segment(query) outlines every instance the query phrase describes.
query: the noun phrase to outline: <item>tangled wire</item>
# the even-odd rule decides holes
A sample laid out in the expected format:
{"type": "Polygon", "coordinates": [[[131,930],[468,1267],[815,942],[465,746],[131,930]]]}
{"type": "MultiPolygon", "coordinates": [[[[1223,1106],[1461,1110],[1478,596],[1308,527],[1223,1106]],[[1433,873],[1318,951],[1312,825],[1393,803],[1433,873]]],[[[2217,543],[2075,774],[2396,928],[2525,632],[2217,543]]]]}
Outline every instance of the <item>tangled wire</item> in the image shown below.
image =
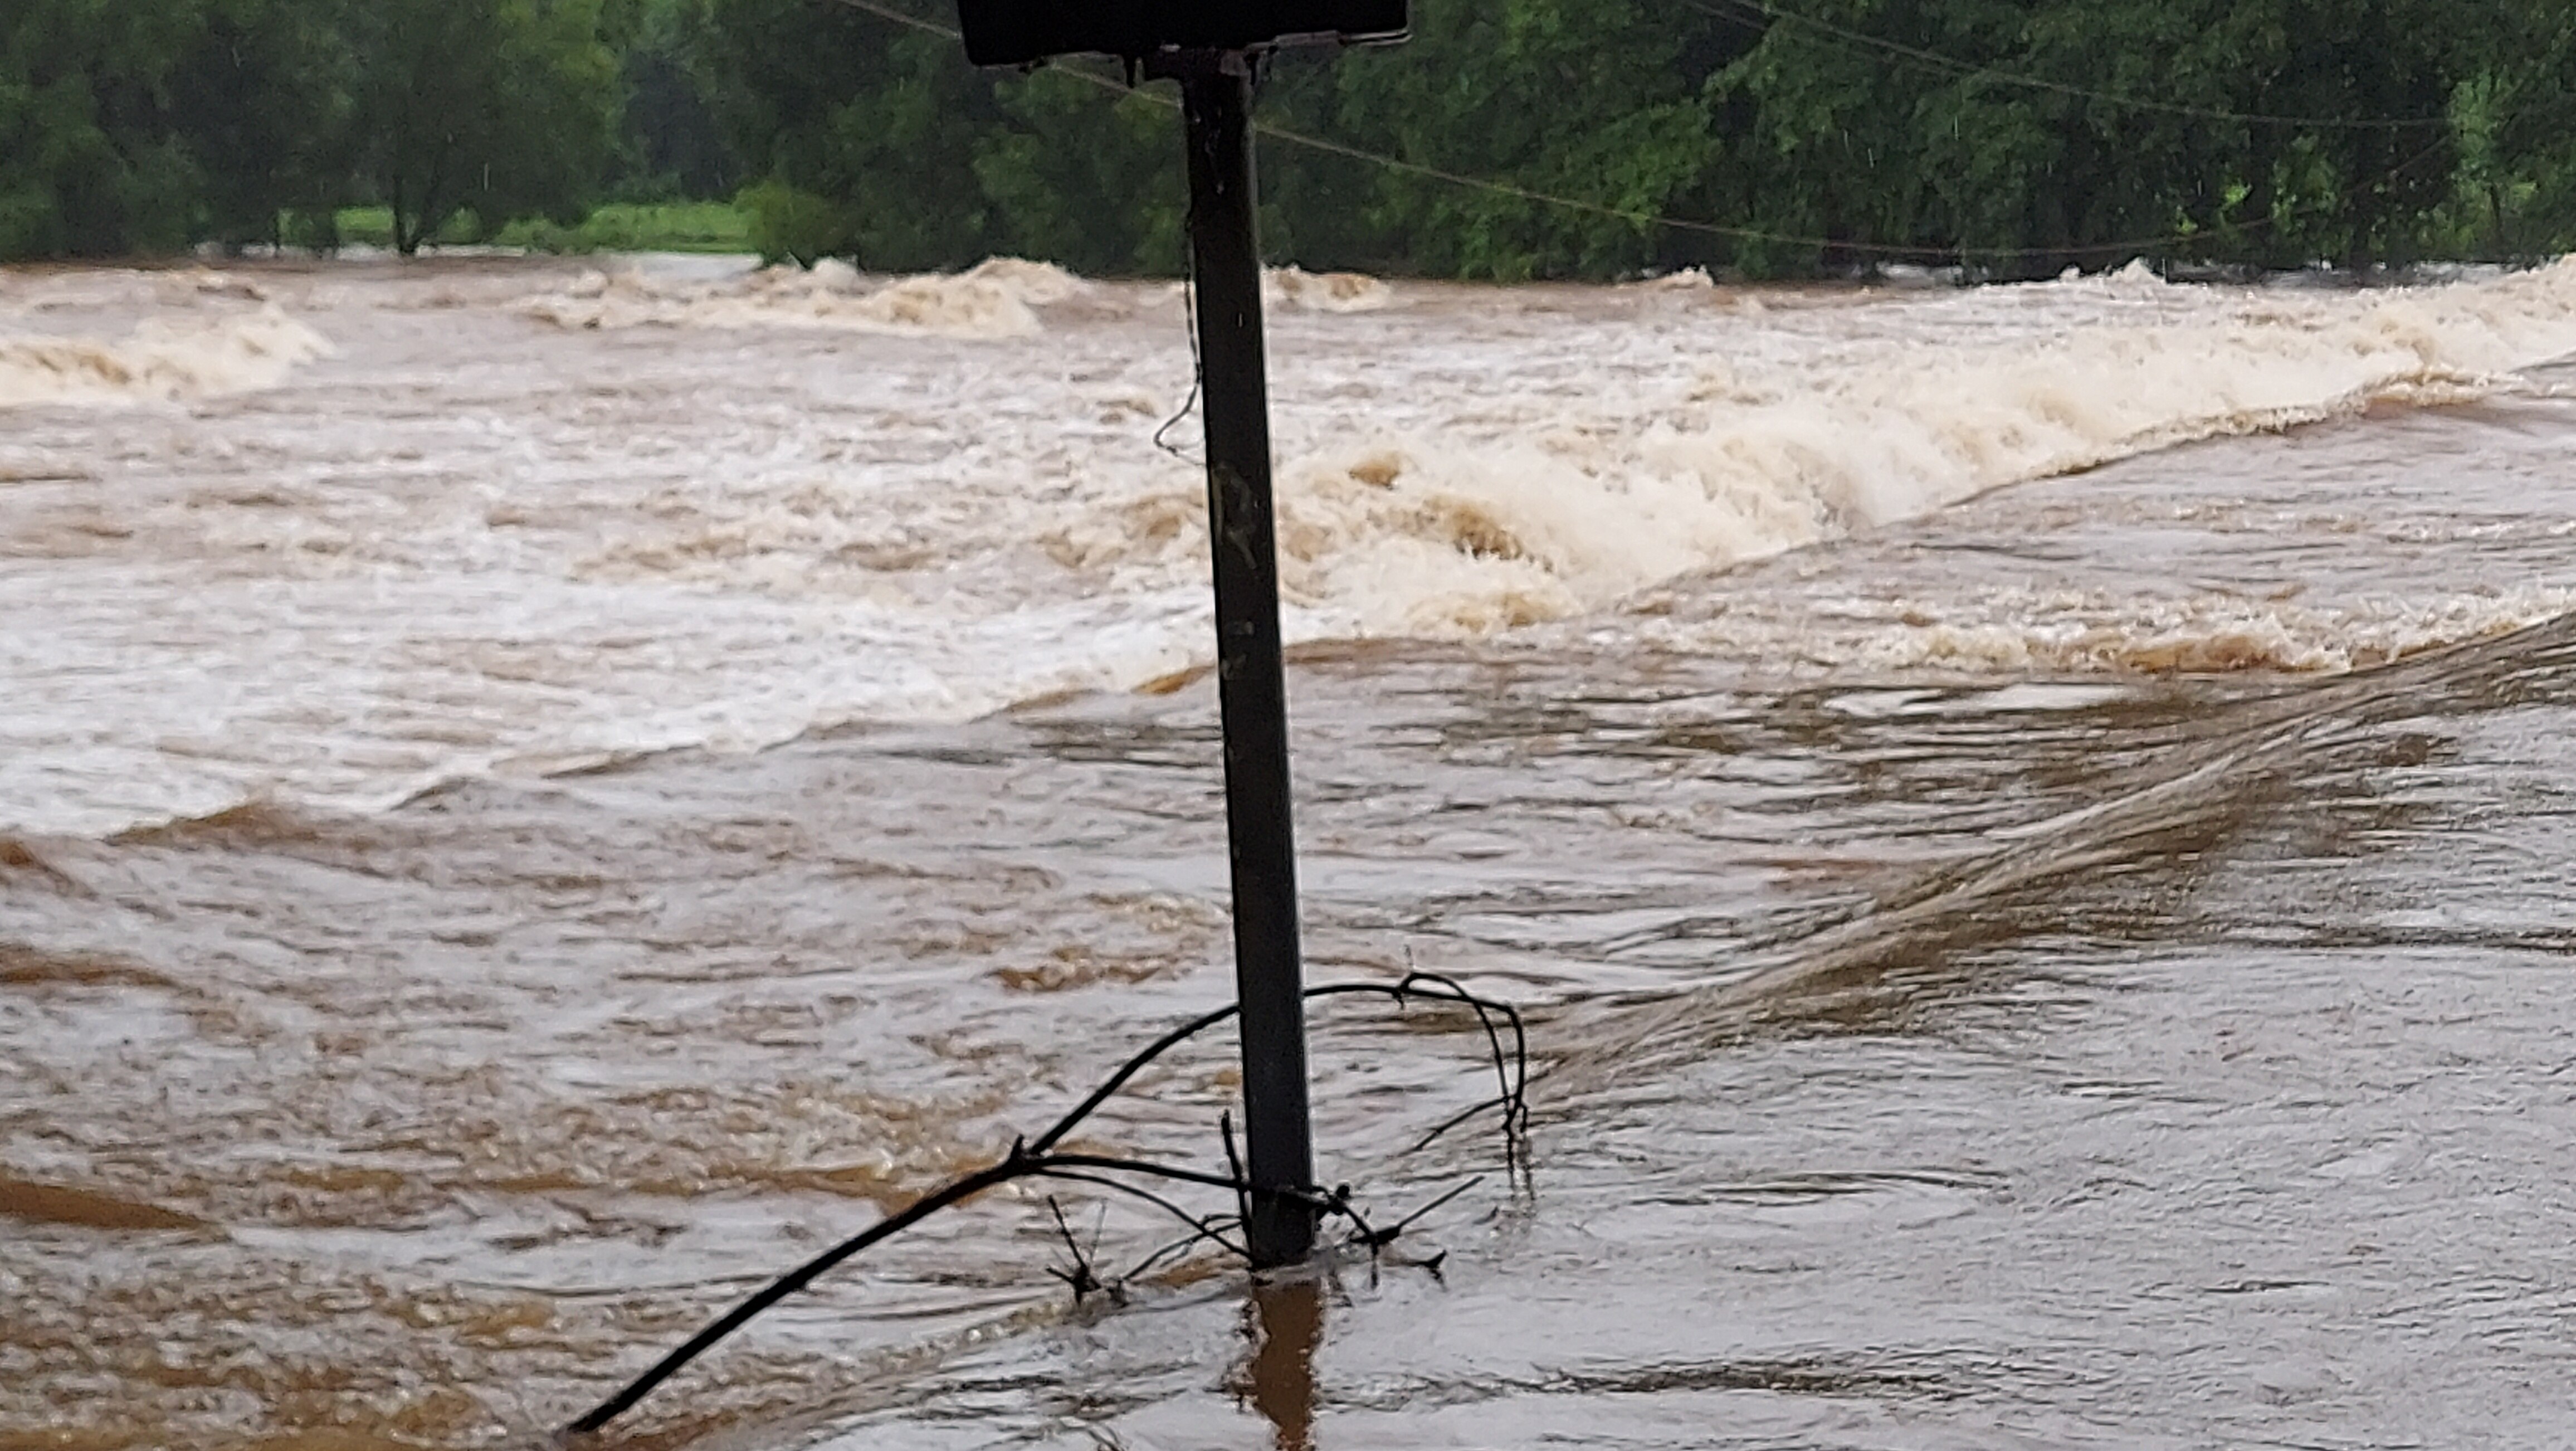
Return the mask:
{"type": "MultiPolygon", "coordinates": [[[[1083,1183],[1140,1199],[1184,1223],[1188,1234],[1156,1250],[1123,1275],[1102,1279],[1076,1243],[1059,1207],[1049,1200],[1058,1230],[1075,1257],[1073,1268],[1050,1271],[1069,1285],[1078,1301],[1095,1292],[1120,1293],[1119,1285],[1200,1244],[1213,1244],[1248,1262],[1250,1255],[1234,1235],[1250,1217],[1256,1195],[1299,1201],[1323,1219],[1348,1221],[1346,1245],[1376,1256],[1413,1224],[1480,1182],[1472,1177],[1383,1227],[1372,1224],[1353,1202],[1351,1187],[1262,1188],[1245,1179],[1228,1114],[1219,1123],[1229,1169],[1221,1173],[1114,1155],[1062,1150],[1057,1146],[1141,1071],[1189,1039],[1237,1016],[1240,1004],[1230,1004],[1178,1025],[1131,1058],[1087,1097],[1035,1139],[1019,1137],[1001,1160],[952,1180],[903,1209],[806,1261],[756,1292],[583,1416],[563,1428],[559,1442],[594,1433],[644,1399],[658,1385],[754,1318],[845,1260],[985,1191],[1026,1177],[1083,1183]],[[1236,1198],[1233,1216],[1199,1216],[1136,1179],[1229,1190],[1236,1198]]],[[[1515,1164],[1526,1125],[1527,1043],[1521,1014],[1509,1004],[1476,996],[1448,976],[1413,971],[1397,983],[1336,983],[1307,988],[1304,997],[1379,996],[1403,1005],[1416,998],[1457,1003],[1475,1012],[1490,1047],[1499,1092],[1430,1129],[1413,1147],[1418,1150],[1480,1113],[1501,1109],[1508,1164],[1515,1164]],[[1508,1050],[1498,1020],[1511,1031],[1508,1050]]],[[[1439,1257],[1417,1262],[1436,1271],[1439,1257]]]]}

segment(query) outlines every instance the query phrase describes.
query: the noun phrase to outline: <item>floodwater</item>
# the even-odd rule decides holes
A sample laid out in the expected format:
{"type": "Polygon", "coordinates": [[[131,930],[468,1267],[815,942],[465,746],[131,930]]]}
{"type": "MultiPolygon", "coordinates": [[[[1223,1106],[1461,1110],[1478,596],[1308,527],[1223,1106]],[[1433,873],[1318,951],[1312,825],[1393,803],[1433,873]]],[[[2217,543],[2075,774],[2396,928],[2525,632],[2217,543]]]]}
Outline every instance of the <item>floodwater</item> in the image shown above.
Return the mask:
{"type": "MultiPolygon", "coordinates": [[[[1390,1247],[1263,1290],[1205,1251],[1075,1303],[1047,1191],[1003,1189],[849,1263],[680,1374],[605,1435],[633,1447],[2533,1447],[2568,1441],[2576,1384],[2562,1340],[2576,1301],[2576,928],[2576,367],[2576,265],[2401,291],[2172,287],[2136,272],[1985,291],[1420,287],[1282,274],[1273,337],[1310,974],[1338,982],[1437,970],[1527,1009],[1536,1070],[1526,1153],[1509,1156],[1490,1115],[1412,1147],[1492,1089],[1484,1035],[1457,1012],[1338,999],[1314,1017],[1321,1172],[1384,1222],[1473,1180],[1390,1247]]],[[[951,279],[746,276],[722,264],[648,260],[609,267],[503,261],[0,275],[0,1448],[532,1446],[771,1276],[1042,1127],[1163,1026],[1229,997],[1220,802],[1191,423],[1177,295],[1005,263],[951,279]]],[[[1211,1039],[1144,1076],[1084,1141],[1215,1170],[1231,1045],[1211,1039]]],[[[1176,1236],[1153,1209],[1056,1190],[1084,1258],[1112,1277],[1176,1236]]]]}

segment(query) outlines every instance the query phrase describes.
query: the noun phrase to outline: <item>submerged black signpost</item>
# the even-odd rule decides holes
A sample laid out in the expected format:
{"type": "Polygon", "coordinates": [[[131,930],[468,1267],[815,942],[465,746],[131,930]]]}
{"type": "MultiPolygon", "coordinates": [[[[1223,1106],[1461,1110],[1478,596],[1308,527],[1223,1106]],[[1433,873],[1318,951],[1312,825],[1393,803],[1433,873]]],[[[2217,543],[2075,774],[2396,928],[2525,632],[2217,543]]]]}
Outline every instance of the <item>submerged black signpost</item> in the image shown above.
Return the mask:
{"type": "MultiPolygon", "coordinates": [[[[1042,1133],[1014,1138],[1007,1156],[958,1177],[806,1260],[743,1300],[563,1430],[558,1443],[580,1444],[722,1340],[849,1258],[987,1190],[1031,1178],[1081,1182],[1138,1196],[1187,1222],[1193,1233],[1152,1253],[1126,1274],[1103,1280],[1057,1212],[1073,1269],[1054,1271],[1080,1297],[1119,1284],[1211,1240],[1266,1270],[1308,1257],[1326,1213],[1351,1221],[1351,1244],[1376,1256],[1417,1220],[1478,1182],[1471,1178],[1396,1221],[1373,1227],[1342,1189],[1327,1194],[1313,1183],[1303,1007],[1306,997],[1373,997],[1463,1005],[1474,1013],[1491,1048],[1500,1096],[1433,1129],[1422,1145],[1486,1108],[1501,1108],[1507,1148],[1526,1125],[1527,1056],[1520,1013],[1437,974],[1408,973],[1402,980],[1301,984],[1250,116],[1254,68],[1268,49],[1295,41],[1391,40],[1403,35],[1407,0],[959,0],[968,54],[980,64],[1030,65],[1060,53],[1101,52],[1182,87],[1192,202],[1189,223],[1206,438],[1239,999],[1169,1030],[1042,1133]],[[1232,1018],[1240,1022],[1249,1162],[1224,1174],[1067,1147],[1068,1137],[1136,1076],[1171,1050],[1232,1018]],[[1240,1243],[1223,1220],[1208,1220],[1119,1175],[1231,1191],[1246,1200],[1240,1243]]],[[[1307,1445],[1312,1416],[1313,1356],[1321,1331],[1322,1287],[1310,1276],[1256,1286],[1262,1348],[1251,1364],[1254,1403],[1277,1424],[1279,1445],[1307,1445]]]]}
{"type": "Polygon", "coordinates": [[[1030,65],[1061,54],[1115,55],[1182,86],[1191,202],[1189,221],[1204,410],[1247,1139],[1245,1177],[1254,1188],[1245,1243],[1256,1268],[1291,1264],[1310,1253],[1317,1229],[1313,1177],[1276,561],[1250,116],[1253,68],[1260,53],[1283,43],[1393,40],[1407,28],[1406,0],[959,0],[968,56],[979,65],[1030,65]]]}

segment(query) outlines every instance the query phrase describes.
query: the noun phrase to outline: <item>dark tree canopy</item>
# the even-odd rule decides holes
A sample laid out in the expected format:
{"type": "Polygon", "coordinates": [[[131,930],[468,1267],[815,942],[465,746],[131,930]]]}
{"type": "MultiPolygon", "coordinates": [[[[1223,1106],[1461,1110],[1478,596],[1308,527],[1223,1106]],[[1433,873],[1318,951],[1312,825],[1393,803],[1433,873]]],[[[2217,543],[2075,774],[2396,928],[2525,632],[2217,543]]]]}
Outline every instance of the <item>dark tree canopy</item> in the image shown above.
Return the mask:
{"type": "Polygon", "coordinates": [[[0,258],[159,252],[195,242],[250,243],[325,234],[333,210],[356,203],[391,207],[397,242],[408,252],[461,213],[490,226],[518,217],[569,216],[633,179],[655,138],[694,126],[693,153],[676,166],[716,186],[735,179],[677,40],[694,11],[687,0],[78,0],[19,0],[0,11],[0,258]],[[646,141],[621,147],[621,131],[646,141]]]}
{"type": "MultiPolygon", "coordinates": [[[[2542,256],[2576,246],[2576,6],[2562,0],[1834,0],[1413,0],[1415,39],[1401,48],[1277,58],[1261,96],[1273,137],[1263,144],[1265,234],[1274,255],[1309,265],[1486,278],[1609,276],[1699,263],[1776,276],[1892,262],[1957,265],[1976,276],[2029,276],[2129,259],[2268,267],[2542,256]]],[[[1175,117],[1159,93],[1124,94],[1111,66],[1076,61],[1025,74],[970,69],[955,41],[835,0],[22,0],[0,13],[0,257],[111,254],[209,241],[325,240],[335,207],[390,207],[401,246],[535,216],[568,219],[598,199],[740,196],[765,251],[893,270],[959,266],[998,252],[1042,256],[1091,273],[1168,273],[1178,265],[1181,200],[1175,117]]],[[[956,19],[944,0],[870,0],[942,27],[956,19]]]]}
{"type": "Polygon", "coordinates": [[[396,246],[409,255],[462,208],[496,221],[531,215],[576,213],[609,159],[617,61],[601,37],[601,0],[376,0],[351,6],[353,136],[357,175],[393,212],[396,246]]]}
{"type": "MultiPolygon", "coordinates": [[[[1414,41],[1398,49],[1277,60],[1262,97],[1270,124],[1402,165],[1272,139],[1263,146],[1266,233],[1274,253],[1309,264],[1469,277],[1602,276],[1698,262],[1770,276],[1896,261],[1960,265],[1976,276],[2029,276],[2147,256],[2183,263],[2285,266],[2548,254],[2576,240],[2576,9],[2562,0],[2508,0],[2467,8],[2406,0],[1414,0],[1414,41]]],[[[963,72],[952,44],[831,0],[702,0],[700,57],[740,151],[867,267],[947,266],[1014,249],[1097,270],[1168,270],[1175,196],[1169,112],[1102,93],[1107,67],[1076,62],[1029,75],[963,72]]],[[[906,13],[946,20],[928,0],[901,0],[906,13]]]]}

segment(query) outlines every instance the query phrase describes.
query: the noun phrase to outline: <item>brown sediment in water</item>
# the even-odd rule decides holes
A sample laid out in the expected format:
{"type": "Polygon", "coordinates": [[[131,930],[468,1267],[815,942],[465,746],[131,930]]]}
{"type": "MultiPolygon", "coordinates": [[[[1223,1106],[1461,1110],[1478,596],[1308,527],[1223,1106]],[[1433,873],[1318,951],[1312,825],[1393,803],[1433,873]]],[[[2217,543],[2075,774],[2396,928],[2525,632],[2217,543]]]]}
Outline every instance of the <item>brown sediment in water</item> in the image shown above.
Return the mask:
{"type": "Polygon", "coordinates": [[[350,1430],[329,1429],[301,1432],[274,1438],[266,1438],[240,1444],[232,1451],[420,1451],[426,1443],[405,1439],[394,1439],[350,1430]]]}
{"type": "Polygon", "coordinates": [[[66,1429],[0,1430],[0,1451],[122,1451],[135,1443],[132,1437],[87,1430],[66,1429]]]}
{"type": "Polygon", "coordinates": [[[105,986],[174,987],[170,978],[143,965],[110,956],[86,953],[43,953],[19,943],[0,941],[0,986],[21,987],[56,986],[98,987],[105,986]]]}
{"type": "MultiPolygon", "coordinates": [[[[819,1282],[617,1438],[620,1447],[978,1444],[1242,1445],[1274,1428],[1317,1445],[1828,1443],[2391,1439],[2547,1444],[2566,1219],[2558,918],[2571,647],[2522,637],[2420,659],[2566,606],[2575,405],[2537,397],[2465,414],[2403,411],[2122,462],[1908,519],[1946,491],[1848,497],[1843,482],[2011,479],[2066,454],[2039,445],[2157,379],[2193,419],[2212,348],[2258,382],[2300,370],[2298,337],[2227,333],[2228,295],[2137,283],[1808,306],[1777,328],[1688,298],[1439,288],[1375,318],[1281,315],[1282,526],[1304,531],[1299,628],[1475,636],[1315,640],[1292,649],[1307,957],[1316,980],[1452,971],[1524,1002],[1548,1079],[1523,1186],[1507,1187],[1474,1120],[1416,1156],[1400,1148],[1487,1092],[1486,1039],[1457,1013],[1316,1012],[1317,1168],[1403,1210],[1490,1174],[1406,1233],[1399,1255],[1450,1253],[1447,1278],[1352,1264],[1314,1326],[1252,1317],[1214,1254],[1130,1280],[1140,1314],[1065,1305],[1046,1269],[1082,1253],[1113,1275],[1181,1232],[1146,1207],[998,1193],[819,1282]],[[2135,316],[2152,357],[2069,379],[2049,338],[2135,316]],[[1957,424],[1880,458],[1878,421],[1957,424]],[[1509,621],[1615,598],[1625,605],[1493,639],[1509,621]],[[1860,389],[1858,424],[1799,411],[1860,389]]],[[[1138,1042],[1229,993],[1220,759],[1201,602],[1198,474],[1145,442],[1187,381],[1177,301],[1114,287],[1022,350],[921,338],[534,330],[508,308],[543,267],[322,270],[292,307],[350,350],[271,389],[166,412],[34,411],[0,452],[1,512],[69,542],[0,580],[26,666],[7,697],[0,848],[0,1166],[0,1356],[0,1451],[363,1451],[533,1442],[773,1275],[1044,1122],[1138,1042]],[[1028,416],[973,415],[998,387],[1028,416]]],[[[1092,1147],[1207,1163],[1238,1083],[1224,1042],[1139,1078],[1092,1147]]]]}
{"type": "Polygon", "coordinates": [[[1214,667],[1210,665],[1194,665],[1155,677],[1134,687],[1135,693],[1150,696],[1167,696],[1176,694],[1213,674],[1214,667]]]}
{"type": "Polygon", "coordinates": [[[211,1231],[215,1226],[193,1216],[153,1205],[77,1188],[32,1182],[0,1174],[0,1216],[24,1221],[122,1231],[211,1231]]]}

